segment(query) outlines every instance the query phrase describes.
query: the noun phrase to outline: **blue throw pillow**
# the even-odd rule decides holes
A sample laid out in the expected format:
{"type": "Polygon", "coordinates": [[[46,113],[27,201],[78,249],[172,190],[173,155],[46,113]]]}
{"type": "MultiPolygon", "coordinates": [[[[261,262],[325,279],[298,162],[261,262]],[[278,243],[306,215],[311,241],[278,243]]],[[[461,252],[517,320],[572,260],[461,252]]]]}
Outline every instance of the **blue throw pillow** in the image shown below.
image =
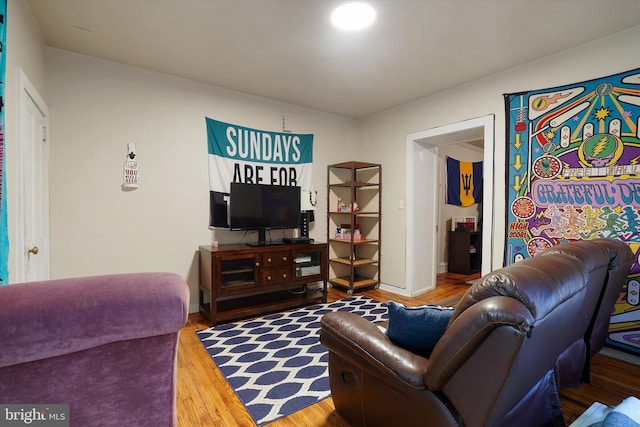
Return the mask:
{"type": "Polygon", "coordinates": [[[426,357],[429,357],[437,342],[444,333],[451,317],[454,311],[454,308],[431,305],[426,305],[415,307],[407,307],[404,305],[393,301],[389,301],[388,306],[388,319],[387,336],[395,343],[399,346],[426,357]]]}

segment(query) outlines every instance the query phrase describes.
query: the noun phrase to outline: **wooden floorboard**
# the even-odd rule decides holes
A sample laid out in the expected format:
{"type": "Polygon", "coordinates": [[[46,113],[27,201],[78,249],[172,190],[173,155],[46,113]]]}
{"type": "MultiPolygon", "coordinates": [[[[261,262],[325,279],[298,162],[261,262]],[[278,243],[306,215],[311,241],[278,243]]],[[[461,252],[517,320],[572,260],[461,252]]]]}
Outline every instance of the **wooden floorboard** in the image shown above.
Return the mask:
{"type": "MultiPolygon", "coordinates": [[[[200,314],[192,314],[180,334],[178,350],[177,405],[179,427],[215,426],[226,427],[249,427],[255,424],[200,342],[195,332],[209,326],[200,314]]],[[[597,401],[607,405],[616,405],[629,396],[640,397],[640,366],[598,354],[593,358],[591,382],[574,389],[567,389],[560,392],[565,421],[569,424],[593,403],[597,401]]],[[[455,302],[470,286],[465,282],[480,277],[476,274],[472,276],[445,273],[438,276],[437,286],[434,290],[414,298],[402,296],[381,290],[367,290],[357,293],[384,302],[392,300],[409,305],[455,302]]],[[[328,398],[298,412],[269,424],[269,427],[347,427],[348,425],[335,411],[332,399],[328,398]]],[[[329,288],[328,301],[333,301],[347,297],[345,291],[329,288]]]]}

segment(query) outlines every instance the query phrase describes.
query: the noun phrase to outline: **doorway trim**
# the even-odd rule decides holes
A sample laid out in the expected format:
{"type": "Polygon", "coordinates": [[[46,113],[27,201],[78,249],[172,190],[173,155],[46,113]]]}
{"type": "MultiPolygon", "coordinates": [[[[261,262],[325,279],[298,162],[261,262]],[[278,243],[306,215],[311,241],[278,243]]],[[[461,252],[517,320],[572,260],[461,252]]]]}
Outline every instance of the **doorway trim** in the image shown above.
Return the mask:
{"type": "Polygon", "coordinates": [[[494,184],[494,130],[495,115],[485,116],[409,134],[406,138],[406,180],[407,184],[406,195],[407,204],[406,215],[406,292],[412,297],[435,289],[437,268],[438,233],[447,230],[437,230],[439,203],[434,203],[438,198],[438,162],[437,147],[454,143],[465,142],[475,139],[484,139],[483,174],[483,234],[487,237],[482,239],[482,257],[481,274],[486,274],[491,270],[493,255],[493,241],[492,236],[494,220],[493,216],[494,198],[493,192],[494,184]],[[429,185],[417,185],[420,183],[429,183],[429,185]]]}

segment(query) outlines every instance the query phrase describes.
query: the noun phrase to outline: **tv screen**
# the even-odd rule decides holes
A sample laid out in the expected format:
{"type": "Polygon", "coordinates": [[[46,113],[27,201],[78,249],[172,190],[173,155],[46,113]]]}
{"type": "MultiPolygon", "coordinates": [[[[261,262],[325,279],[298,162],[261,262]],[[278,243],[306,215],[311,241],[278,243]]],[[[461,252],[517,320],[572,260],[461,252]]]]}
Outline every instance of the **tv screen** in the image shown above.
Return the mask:
{"type": "Polygon", "coordinates": [[[231,183],[230,190],[230,230],[259,230],[293,228],[299,227],[301,214],[300,207],[300,187],[236,183],[231,183]]]}

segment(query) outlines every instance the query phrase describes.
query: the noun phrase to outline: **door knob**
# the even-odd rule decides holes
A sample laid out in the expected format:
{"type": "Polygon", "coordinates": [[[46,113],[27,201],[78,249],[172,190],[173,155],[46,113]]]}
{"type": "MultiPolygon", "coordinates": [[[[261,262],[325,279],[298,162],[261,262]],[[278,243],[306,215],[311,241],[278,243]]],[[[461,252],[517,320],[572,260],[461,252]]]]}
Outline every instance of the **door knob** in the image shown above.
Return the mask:
{"type": "Polygon", "coordinates": [[[39,248],[37,246],[33,246],[35,247],[29,249],[28,251],[30,254],[37,255],[39,251],[39,248]]]}

